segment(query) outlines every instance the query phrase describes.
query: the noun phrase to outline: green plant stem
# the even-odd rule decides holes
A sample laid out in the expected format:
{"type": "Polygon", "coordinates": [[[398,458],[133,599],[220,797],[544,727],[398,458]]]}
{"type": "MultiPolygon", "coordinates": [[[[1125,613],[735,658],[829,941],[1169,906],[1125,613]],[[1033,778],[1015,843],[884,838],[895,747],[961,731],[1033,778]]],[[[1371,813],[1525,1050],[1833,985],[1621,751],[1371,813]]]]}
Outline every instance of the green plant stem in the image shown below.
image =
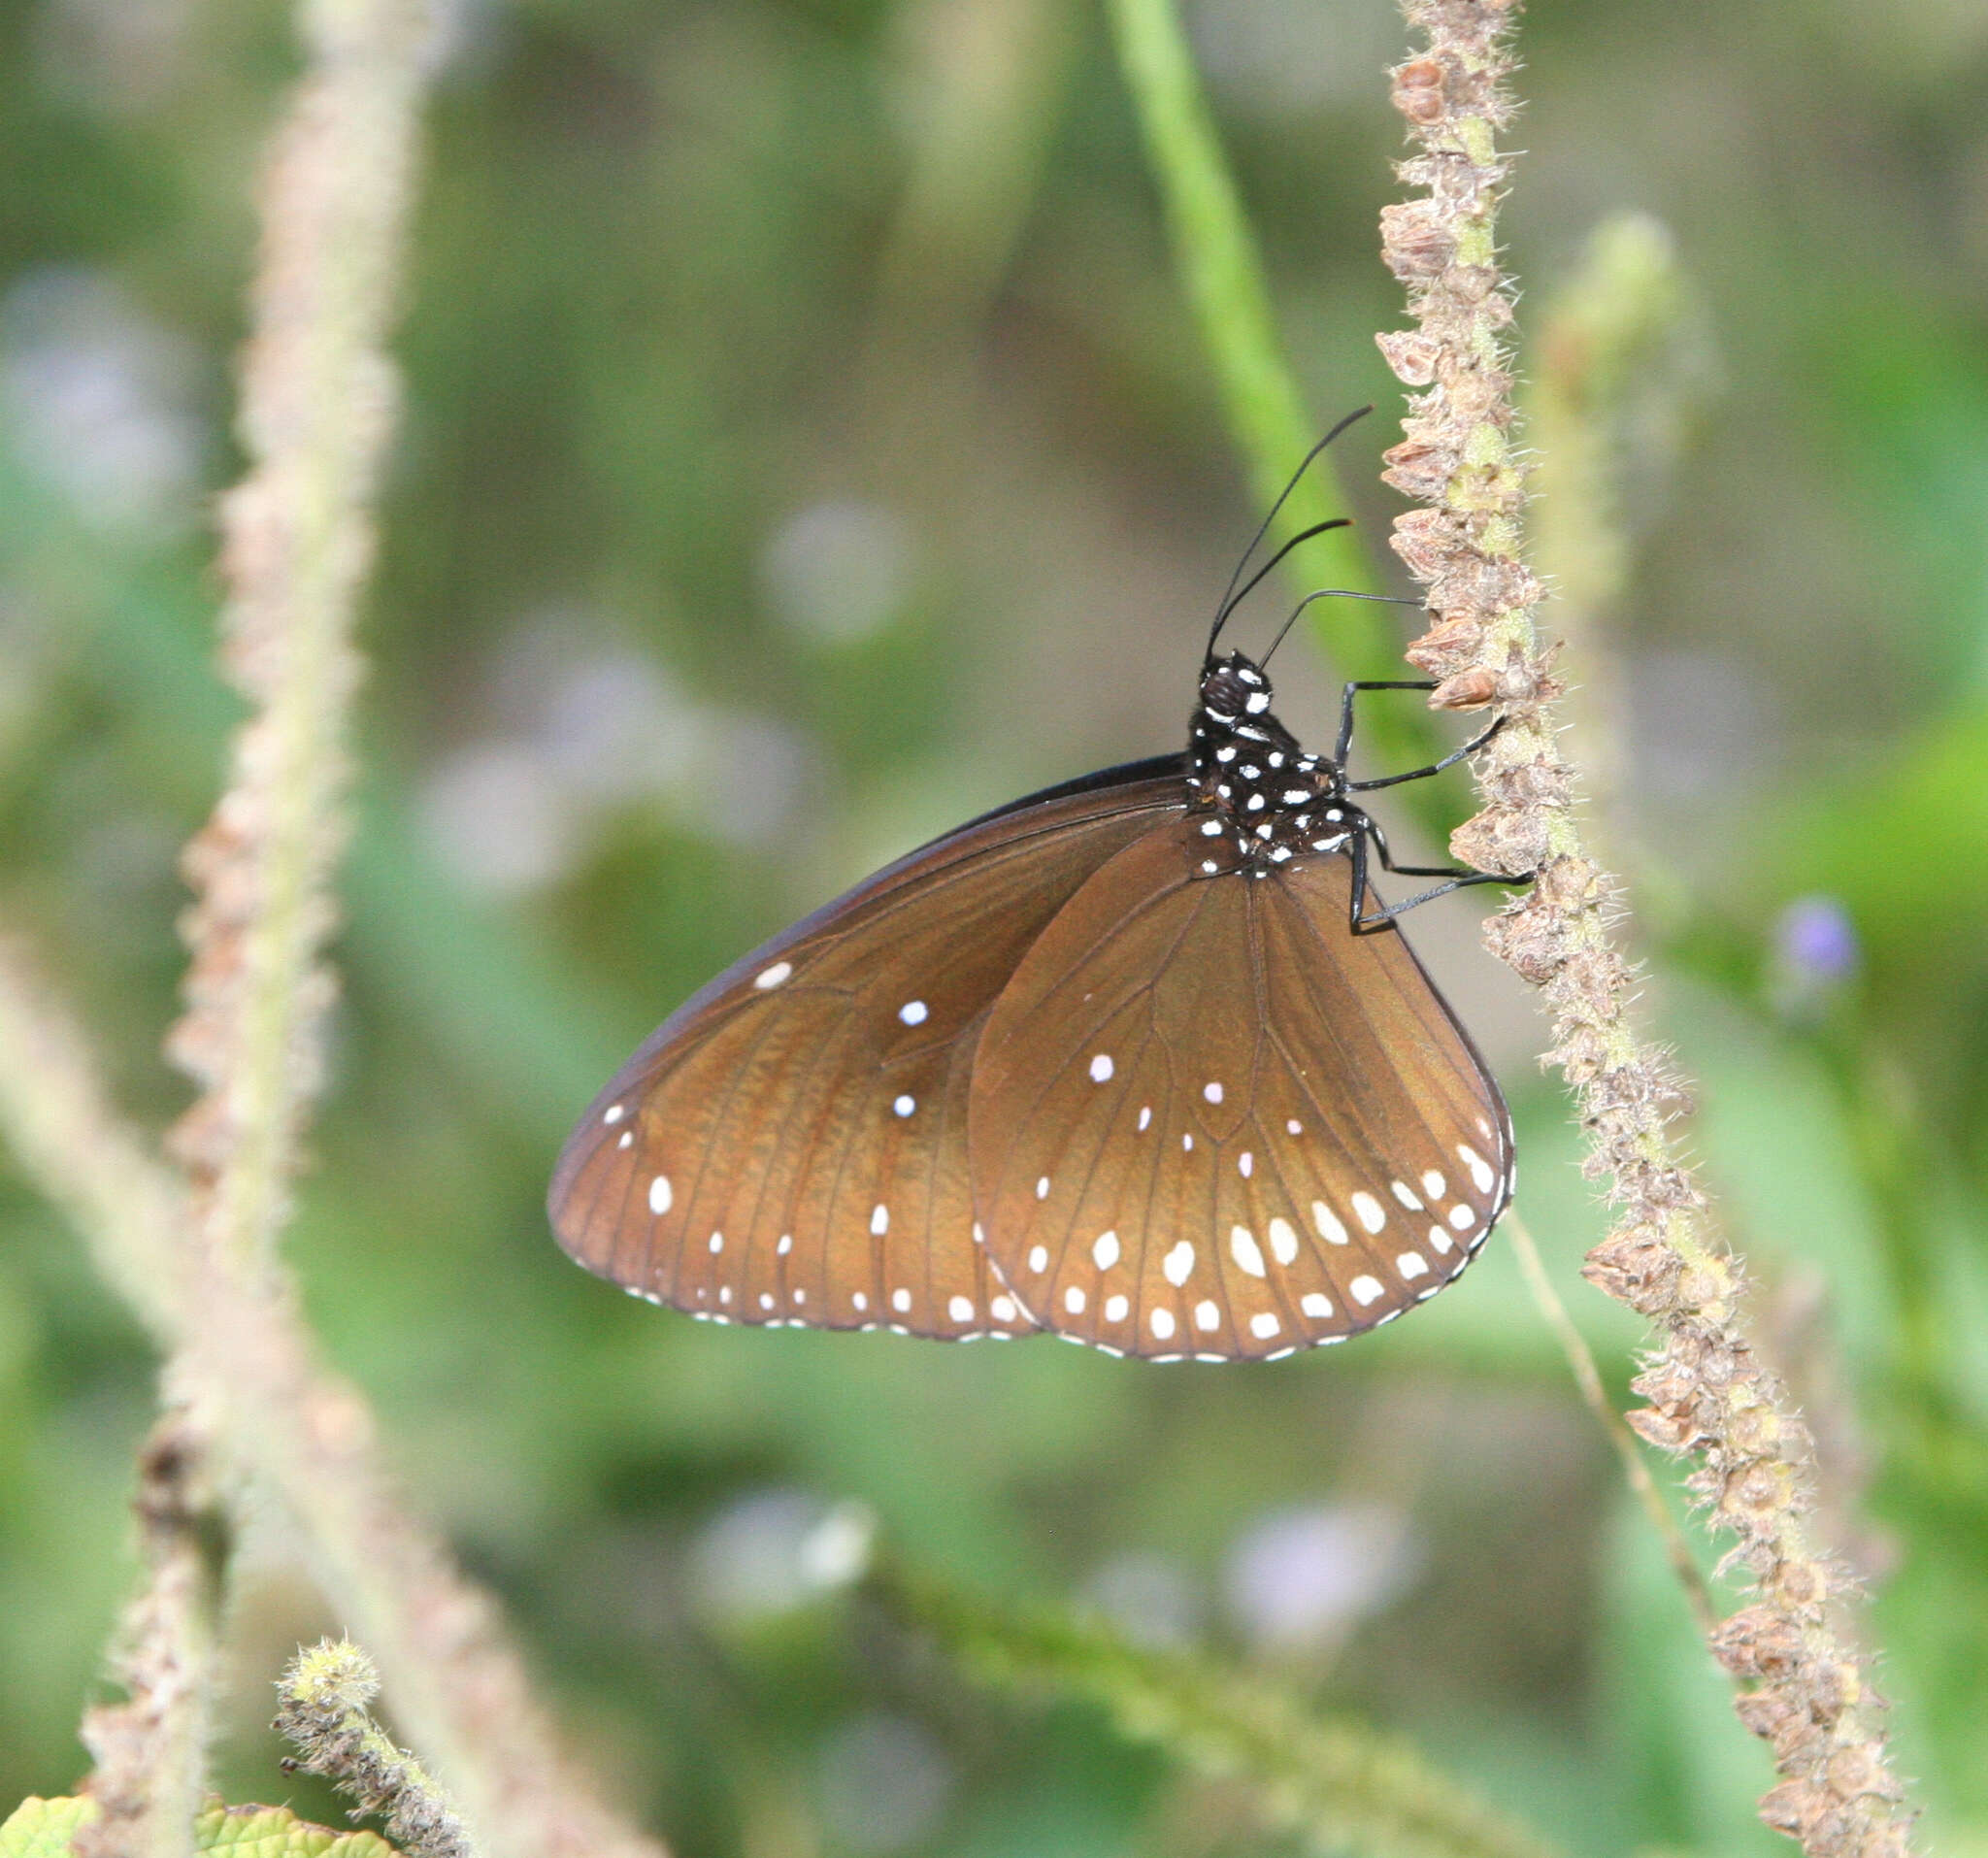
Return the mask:
{"type": "Polygon", "coordinates": [[[964,1593],[928,1573],[884,1560],[871,1576],[871,1589],[894,1612],[936,1636],[945,1652],[980,1680],[1007,1688],[1081,1699],[1105,1708],[1122,1735],[1156,1746],[1208,1775],[1242,1778],[1250,1788],[1265,1825],[1299,1837],[1311,1850],[1370,1853],[1378,1858],[1549,1858],[1552,1847],[1478,1801],[1405,1742],[1345,1719],[1319,1719],[1274,1686],[1190,1655],[1135,1646],[1103,1622],[1042,1609],[1004,1609],[964,1593]]]}
{"type": "MultiPolygon", "coordinates": [[[[1211,119],[1173,0],[1110,0],[1110,15],[1124,77],[1138,112],[1148,156],[1161,192],[1180,280],[1215,373],[1235,441],[1247,464],[1253,495],[1267,512],[1320,434],[1288,365],[1276,333],[1263,265],[1211,119]]],[[[1342,677],[1377,680],[1403,676],[1396,634],[1379,608],[1366,601],[1320,601],[1308,610],[1316,635],[1342,677]]],[[[1297,596],[1325,585],[1371,593],[1383,590],[1372,559],[1354,530],[1340,530],[1306,545],[1286,578],[1297,596]]],[[[1363,713],[1363,750],[1375,768],[1405,768],[1436,758],[1438,736],[1417,708],[1406,704],[1363,713]]],[[[1322,481],[1309,474],[1285,506],[1289,532],[1338,514],[1322,481]]],[[[1410,790],[1403,798],[1419,809],[1422,797],[1410,790]]]]}
{"type": "Polygon", "coordinates": [[[1699,1630],[1709,1637],[1719,1623],[1718,1612],[1680,1526],[1652,1479],[1636,1438],[1608,1394],[1591,1349],[1567,1311],[1543,1266],[1529,1227],[1515,1211],[1508,1210],[1502,1222],[1534,1299],[1564,1352],[1581,1397],[1599,1422],[1621,1462],[1627,1483],[1654,1528],[1699,1630]]]}

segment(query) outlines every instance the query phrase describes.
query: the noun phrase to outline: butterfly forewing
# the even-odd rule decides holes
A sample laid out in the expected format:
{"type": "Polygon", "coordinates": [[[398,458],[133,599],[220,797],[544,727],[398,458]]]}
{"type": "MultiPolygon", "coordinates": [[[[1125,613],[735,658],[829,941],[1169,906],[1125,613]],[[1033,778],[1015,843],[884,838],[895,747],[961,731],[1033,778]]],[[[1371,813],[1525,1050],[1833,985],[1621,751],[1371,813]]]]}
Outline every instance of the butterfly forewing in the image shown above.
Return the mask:
{"type": "Polygon", "coordinates": [[[666,1021],[601,1095],[568,1143],[551,1185],[551,1219],[563,1246],[582,1264],[637,1293],[713,1319],[847,1328],[883,1325],[943,1339],[1031,1328],[975,1243],[965,1127],[975,1049],[993,1003],[1042,930],[1100,865],[1184,801],[1176,762],[1043,796],[965,827],[884,871],[736,965],[666,1021]]]}
{"type": "Polygon", "coordinates": [[[1198,880],[1202,845],[1191,821],[1158,822],[1095,873],[1038,938],[992,1012],[975,1065],[969,1122],[975,1205],[995,1268],[1037,1321],[1101,1346],[1148,1356],[1266,1357],[1357,1333],[1393,1317],[1454,1277],[1508,1197],[1509,1128],[1497,1087],[1398,933],[1349,934],[1350,862],[1336,853],[1289,864],[1259,879],[1234,873],[1198,880]]]}

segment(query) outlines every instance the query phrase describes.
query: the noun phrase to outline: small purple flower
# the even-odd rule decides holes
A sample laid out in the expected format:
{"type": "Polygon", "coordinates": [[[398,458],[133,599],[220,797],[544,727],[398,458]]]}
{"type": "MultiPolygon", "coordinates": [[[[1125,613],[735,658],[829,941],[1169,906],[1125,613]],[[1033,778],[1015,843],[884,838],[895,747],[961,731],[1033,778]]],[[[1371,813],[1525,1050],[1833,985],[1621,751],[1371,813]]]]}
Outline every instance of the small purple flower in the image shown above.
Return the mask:
{"type": "Polygon", "coordinates": [[[1784,1019],[1797,1024],[1813,1024],[1825,1015],[1842,987],[1855,978],[1861,967],[1861,950],[1855,928],[1843,904],[1832,897],[1812,896],[1796,900],[1784,908],[1775,922],[1766,983],[1768,1002],[1784,1019]]]}
{"type": "Polygon", "coordinates": [[[1811,896],[1796,900],[1784,909],[1776,923],[1774,937],[1777,964],[1788,979],[1799,987],[1810,989],[1832,986],[1853,978],[1860,966],[1861,951],[1855,928],[1842,903],[1829,896],[1811,896]]]}

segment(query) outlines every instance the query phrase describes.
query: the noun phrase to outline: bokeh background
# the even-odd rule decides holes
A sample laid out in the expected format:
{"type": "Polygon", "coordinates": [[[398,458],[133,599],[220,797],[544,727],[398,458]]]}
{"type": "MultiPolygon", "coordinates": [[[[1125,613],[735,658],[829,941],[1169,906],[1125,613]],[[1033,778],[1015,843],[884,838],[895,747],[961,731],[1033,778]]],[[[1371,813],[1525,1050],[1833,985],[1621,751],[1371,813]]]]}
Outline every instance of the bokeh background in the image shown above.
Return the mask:
{"type": "MultiPolygon", "coordinates": [[[[1099,1608],[1145,1642],[1205,1646],[1396,1731],[1576,1853],[1785,1850],[1750,1819],[1767,1762],[1746,1738],[1504,1246],[1431,1309],[1350,1348],[1255,1371],[1143,1367],[1039,1341],[1004,1347],[708,1329],[634,1304],[567,1264],[544,1229],[542,1188],[566,1125],[629,1047],[711,972],[890,854],[1014,793],[1179,741],[1201,626],[1256,515],[1190,320],[1102,17],[1061,0],[459,0],[446,10],[403,339],[407,409],[385,499],[333,1070],[292,1249],[328,1349],[376,1398],[406,1482],[510,1605],[549,1692],[590,1754],[685,1854],[1205,1853],[1265,1849],[1238,1797],[1190,1782],[1077,1708],[1032,1709],[975,1689],[873,1616],[811,1590],[805,1547],[830,1505],[862,1502],[905,1553],[984,1590],[1099,1608]]],[[[1524,21],[1522,156],[1505,223],[1532,382],[1602,222],[1635,209],[1667,227],[1679,311],[1612,430],[1607,466],[1631,570],[1620,600],[1568,619],[1576,706],[1608,777],[1597,828],[1632,878],[1652,1018],[1700,1086],[1694,1143],[1758,1277],[1764,1328],[1822,1436],[1827,1526],[1872,1578],[1897,1737],[1945,1852],[1988,1851],[1988,14],[1944,0],[1541,5],[1524,21]]],[[[132,1113],[162,1124],[185,1100],[157,1052],[179,978],[177,848],[212,805],[234,704],[212,676],[212,498],[239,468],[228,425],[259,148],[295,59],[283,7],[237,0],[9,0],[0,10],[0,906],[86,1014],[132,1113]]],[[[131,1573],[123,1503],[153,1395],[149,1352],[59,1223],[0,1158],[0,1807],[76,1779],[75,1723],[131,1573]]],[[[1371,339],[1402,316],[1375,247],[1399,138],[1380,73],[1404,42],[1384,0],[1193,0],[1191,28],[1318,425],[1369,398],[1384,412],[1342,442],[1343,499],[1376,549],[1393,503],[1375,476],[1397,394],[1371,339]]],[[[1474,943],[1483,892],[1416,927],[1512,1095],[1540,1244],[1622,1400],[1639,1330],[1574,1275],[1603,1225],[1526,1000],[1474,943]]],[[[320,1800],[275,1772],[266,1688],[292,1643],[331,1627],[272,1526],[247,1547],[222,1773],[231,1797],[320,1800]]],[[[1324,736],[1332,669],[1303,637],[1280,657],[1282,713],[1324,736]]]]}

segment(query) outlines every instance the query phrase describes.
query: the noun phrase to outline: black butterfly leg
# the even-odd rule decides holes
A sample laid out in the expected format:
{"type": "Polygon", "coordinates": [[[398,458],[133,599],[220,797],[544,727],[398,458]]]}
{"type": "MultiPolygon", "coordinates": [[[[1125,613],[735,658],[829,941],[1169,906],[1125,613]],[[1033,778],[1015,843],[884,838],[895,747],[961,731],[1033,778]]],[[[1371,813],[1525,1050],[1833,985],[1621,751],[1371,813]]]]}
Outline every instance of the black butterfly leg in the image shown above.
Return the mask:
{"type": "Polygon", "coordinates": [[[1366,691],[1396,689],[1432,690],[1437,687],[1433,680],[1348,681],[1343,687],[1341,725],[1333,757],[1343,770],[1354,731],[1354,701],[1357,694],[1366,691]]]}
{"type": "Polygon", "coordinates": [[[1515,878],[1494,873],[1465,871],[1455,867],[1402,867],[1393,862],[1383,832],[1370,820],[1355,837],[1351,852],[1354,869],[1348,923],[1353,934],[1371,933],[1391,923],[1398,916],[1429,901],[1458,889],[1485,883],[1526,884],[1532,881],[1531,874],[1515,878]],[[1370,840],[1375,844],[1382,868],[1397,875],[1439,876],[1450,879],[1395,905],[1382,907],[1371,915],[1364,912],[1369,890],[1368,856],[1370,840]]]}
{"type": "MultiPolygon", "coordinates": [[[[1482,733],[1435,763],[1423,768],[1392,776],[1364,780],[1350,780],[1345,783],[1348,791],[1371,791],[1440,774],[1479,749],[1491,741],[1504,726],[1507,718],[1501,715],[1482,733]]],[[[1410,683],[1402,685],[1348,686],[1348,704],[1353,689],[1364,687],[1434,688],[1430,683],[1410,683]]],[[[1343,768],[1343,751],[1339,758],[1343,768]]],[[[1348,724],[1342,720],[1342,734],[1348,724]]]]}

